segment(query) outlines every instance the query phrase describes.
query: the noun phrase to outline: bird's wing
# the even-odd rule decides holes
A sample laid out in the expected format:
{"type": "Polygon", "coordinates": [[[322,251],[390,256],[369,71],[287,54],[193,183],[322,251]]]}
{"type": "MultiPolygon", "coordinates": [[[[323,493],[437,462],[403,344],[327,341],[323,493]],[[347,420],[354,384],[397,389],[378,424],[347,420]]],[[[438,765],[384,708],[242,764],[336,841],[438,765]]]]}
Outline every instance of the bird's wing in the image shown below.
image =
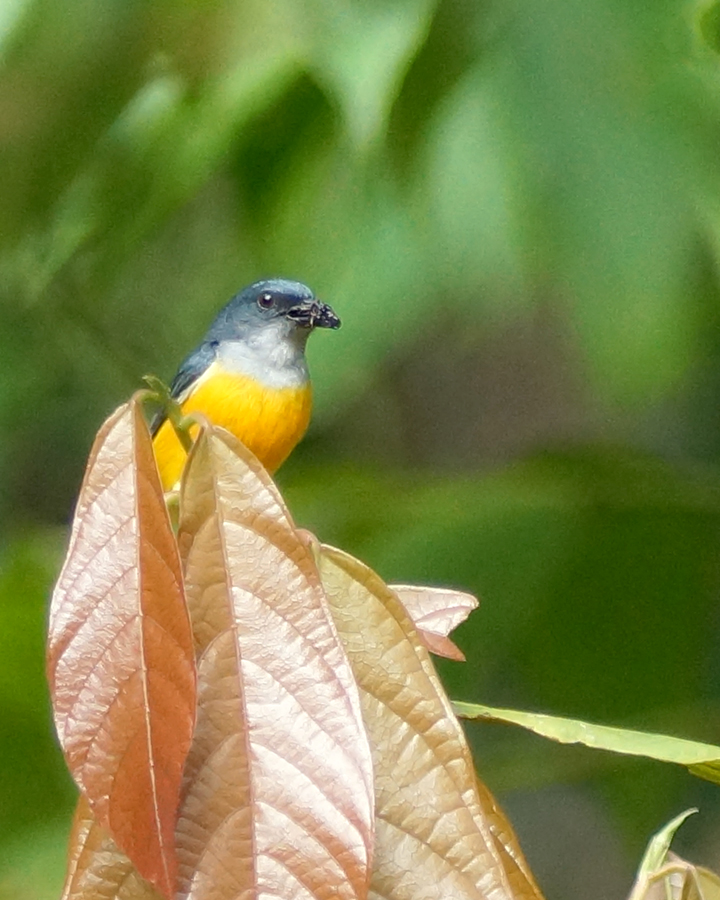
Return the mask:
{"type": "MultiPolygon", "coordinates": [[[[180,402],[184,400],[189,390],[195,382],[207,369],[216,358],[216,342],[207,342],[202,344],[182,362],[170,386],[171,397],[180,402]]],[[[164,412],[159,412],[153,419],[150,425],[151,434],[154,437],[166,418],[164,412]]]]}

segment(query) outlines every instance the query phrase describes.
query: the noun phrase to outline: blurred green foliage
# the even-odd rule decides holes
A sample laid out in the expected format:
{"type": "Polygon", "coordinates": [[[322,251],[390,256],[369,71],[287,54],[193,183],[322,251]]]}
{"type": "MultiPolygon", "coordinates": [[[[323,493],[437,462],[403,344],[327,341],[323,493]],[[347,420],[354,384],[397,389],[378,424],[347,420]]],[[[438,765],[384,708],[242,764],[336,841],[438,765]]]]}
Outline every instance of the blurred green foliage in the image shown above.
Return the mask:
{"type": "MultiPolygon", "coordinates": [[[[452,696],[676,733],[699,740],[720,741],[720,155],[720,6],[680,2],[431,0],[0,0],[0,850],[0,897],[56,897],[73,792],[51,734],[42,667],[44,613],[90,442],[102,419],[152,371],[168,379],[226,297],[253,278],[276,273],[305,280],[338,309],[345,327],[310,342],[317,401],[312,433],[279,475],[297,521],[368,561],[389,581],[447,583],[478,592],[482,607],[459,632],[469,662],[441,666],[452,696]]],[[[543,887],[554,899],[624,897],[648,835],[683,808],[697,803],[702,813],[679,833],[678,851],[696,861],[720,867],[720,793],[669,767],[554,746],[498,726],[471,726],[480,772],[507,805],[543,887]]]]}

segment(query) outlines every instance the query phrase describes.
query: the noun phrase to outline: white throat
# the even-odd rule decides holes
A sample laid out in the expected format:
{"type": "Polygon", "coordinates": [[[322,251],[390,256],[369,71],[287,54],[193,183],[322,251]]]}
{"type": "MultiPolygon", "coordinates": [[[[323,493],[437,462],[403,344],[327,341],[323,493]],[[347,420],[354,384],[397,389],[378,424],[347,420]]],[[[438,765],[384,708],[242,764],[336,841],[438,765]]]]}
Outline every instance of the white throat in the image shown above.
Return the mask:
{"type": "Polygon", "coordinates": [[[276,389],[302,386],[308,381],[309,375],[304,352],[310,330],[297,327],[283,318],[253,329],[241,339],[221,341],[217,349],[217,358],[224,369],[251,377],[268,387],[276,389]]]}

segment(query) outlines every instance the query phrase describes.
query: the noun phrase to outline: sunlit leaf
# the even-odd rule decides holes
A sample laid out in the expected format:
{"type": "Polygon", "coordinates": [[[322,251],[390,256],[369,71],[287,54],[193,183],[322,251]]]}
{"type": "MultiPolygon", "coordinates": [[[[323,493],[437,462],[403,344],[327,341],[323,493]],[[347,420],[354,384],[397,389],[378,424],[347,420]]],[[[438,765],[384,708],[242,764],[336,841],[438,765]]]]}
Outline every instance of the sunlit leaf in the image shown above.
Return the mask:
{"type": "Polygon", "coordinates": [[[577,720],[543,714],[496,708],[477,704],[454,702],[453,707],[458,715],[466,719],[497,721],[519,725],[537,734],[565,744],[583,744],[588,747],[684,765],[694,774],[707,780],[720,784],[720,747],[665,735],[593,724],[577,720]]]}
{"type": "Polygon", "coordinates": [[[76,509],[69,551],[52,599],[49,628],[48,668],[57,732],[71,772],[88,800],[98,822],[106,828],[144,876],[168,896],[173,895],[176,873],[173,835],[183,767],[194,722],[195,676],[191,630],[184,600],[179,558],[152,452],[150,437],[137,399],[120,408],[102,427],[93,448],[76,509]]]}
{"type": "Polygon", "coordinates": [[[448,638],[449,633],[462,622],[478,605],[477,598],[467,593],[443,588],[423,587],[404,585],[388,585],[398,597],[412,619],[425,646],[433,653],[455,660],[462,661],[465,657],[461,650],[448,638]]]}
{"type": "Polygon", "coordinates": [[[376,784],[376,841],[371,896],[379,898],[431,897],[498,899],[539,896],[522,877],[514,879],[520,891],[514,890],[484,811],[489,802],[481,803],[469,749],[432,664],[407,613],[395,594],[366,565],[338,550],[323,545],[318,554],[321,575],[339,632],[344,642],[360,689],[364,720],[372,745],[376,784]]]}
{"type": "Polygon", "coordinates": [[[97,823],[85,798],[81,796],[74,817],[69,845],[67,874],[61,900],[133,900],[160,900],[161,896],[148,882],[139,875],[125,854],[120,850],[104,828],[97,823]]]}
{"type": "Polygon", "coordinates": [[[447,635],[466,619],[478,605],[477,599],[470,593],[444,588],[392,584],[387,586],[397,595],[416,626],[439,635],[447,635]]]}
{"type": "Polygon", "coordinates": [[[179,540],[185,564],[186,585],[198,656],[199,692],[198,721],[187,765],[177,837],[181,889],[195,900],[235,896],[320,897],[356,898],[366,896],[373,829],[373,797],[371,759],[353,676],[330,617],[312,556],[294,529],[273,483],[254,457],[225,431],[208,428],[199,438],[190,457],[182,484],[179,540]]]}

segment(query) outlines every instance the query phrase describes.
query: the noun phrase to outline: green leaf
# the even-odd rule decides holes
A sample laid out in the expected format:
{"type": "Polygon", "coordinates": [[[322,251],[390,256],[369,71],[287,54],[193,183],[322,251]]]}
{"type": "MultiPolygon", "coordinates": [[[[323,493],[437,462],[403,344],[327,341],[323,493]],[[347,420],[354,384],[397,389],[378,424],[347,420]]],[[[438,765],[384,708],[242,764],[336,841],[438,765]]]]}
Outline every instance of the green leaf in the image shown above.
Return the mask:
{"type": "Polygon", "coordinates": [[[590,373],[599,391],[624,404],[653,399],[676,387],[697,353],[702,317],[692,283],[692,182],[701,174],[700,153],[690,162],[684,142],[681,106],[659,103],[643,85],[657,80],[657,67],[668,68],[667,54],[660,60],[646,46],[648,27],[662,28],[660,15],[644,21],[641,14],[621,29],[609,4],[601,2],[578,4],[561,2],[538,5],[532,19],[516,16],[508,31],[513,50],[500,97],[517,131],[515,147],[523,149],[522,173],[535,197],[536,216],[528,216],[528,248],[533,255],[540,251],[551,271],[562,272],[558,282],[569,299],[575,326],[588,355],[590,373]]]}
{"type": "Polygon", "coordinates": [[[638,871],[638,881],[642,881],[653,872],[661,867],[665,861],[671,844],[677,831],[687,818],[699,811],[695,807],[685,811],[670,821],[651,838],[638,871]]]}
{"type": "Polygon", "coordinates": [[[6,829],[0,853],[0,899],[5,900],[55,900],[60,896],[67,852],[67,841],[68,823],[64,819],[58,822],[54,820],[17,831],[10,826],[6,829]]]}
{"type": "Polygon", "coordinates": [[[716,2],[712,2],[699,11],[697,18],[697,24],[699,32],[702,37],[707,44],[715,53],[720,54],[720,4],[716,2]]]}
{"type": "Polygon", "coordinates": [[[539,735],[564,744],[581,744],[593,748],[683,765],[693,774],[720,785],[720,747],[665,735],[594,724],[556,716],[496,708],[475,704],[455,702],[452,707],[461,718],[503,722],[519,725],[539,735]]]}
{"type": "Polygon", "coordinates": [[[693,865],[670,851],[670,845],[677,830],[689,816],[695,813],[698,809],[688,809],[667,824],[651,838],[639,869],[629,900],[720,900],[720,878],[714,873],[707,869],[693,865]]]}
{"type": "Polygon", "coordinates": [[[341,103],[350,137],[357,148],[365,148],[378,136],[386,124],[406,71],[426,37],[435,6],[434,0],[402,0],[387,4],[348,2],[327,4],[326,0],[316,0],[307,3],[307,14],[314,37],[311,63],[327,81],[341,103]]]}
{"type": "MultiPolygon", "coordinates": [[[[75,798],[75,792],[50,728],[47,687],[44,675],[45,629],[47,614],[47,598],[62,555],[63,535],[53,530],[36,529],[7,538],[0,554],[0,711],[0,897],[5,897],[3,879],[14,866],[15,853],[42,846],[42,838],[27,837],[35,828],[42,827],[69,813],[75,798]]],[[[17,873],[23,872],[36,874],[36,869],[26,869],[18,862],[17,873]]],[[[7,897],[29,897],[31,893],[16,894],[8,891],[7,897]]],[[[62,843],[64,852],[65,836],[63,832],[62,843]]]]}

